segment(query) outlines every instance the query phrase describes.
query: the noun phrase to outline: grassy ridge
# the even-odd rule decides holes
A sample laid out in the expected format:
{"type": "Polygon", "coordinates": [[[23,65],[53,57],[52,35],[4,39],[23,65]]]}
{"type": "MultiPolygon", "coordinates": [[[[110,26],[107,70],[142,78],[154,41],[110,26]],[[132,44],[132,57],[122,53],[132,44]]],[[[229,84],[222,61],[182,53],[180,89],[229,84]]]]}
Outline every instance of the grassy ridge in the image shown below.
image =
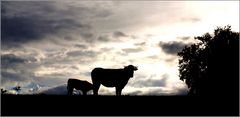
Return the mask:
{"type": "Polygon", "coordinates": [[[139,96],[125,95],[121,96],[109,95],[101,95],[97,96],[91,95],[84,96],[80,95],[74,95],[70,96],[66,95],[1,95],[1,108],[2,106],[1,114],[11,116],[18,115],[27,116],[29,115],[34,116],[38,115],[43,116],[47,115],[50,116],[52,115],[57,116],[67,116],[71,115],[78,116],[82,115],[85,116],[96,116],[100,115],[104,116],[129,115],[140,116],[144,115],[147,116],[151,115],[162,116],[177,116],[179,115],[184,116],[193,115],[191,116],[200,115],[209,115],[221,116],[223,115],[228,116],[239,115],[239,110],[238,103],[233,100],[227,100],[215,97],[202,97],[180,96],[139,96]]]}

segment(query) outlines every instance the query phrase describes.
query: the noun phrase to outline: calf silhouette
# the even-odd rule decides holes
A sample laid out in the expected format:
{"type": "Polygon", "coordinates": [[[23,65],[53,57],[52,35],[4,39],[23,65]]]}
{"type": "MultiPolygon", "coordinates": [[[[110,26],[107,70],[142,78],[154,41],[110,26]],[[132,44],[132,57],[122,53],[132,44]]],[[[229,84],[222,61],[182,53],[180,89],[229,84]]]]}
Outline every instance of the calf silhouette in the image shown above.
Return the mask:
{"type": "Polygon", "coordinates": [[[129,66],[126,66],[122,69],[110,69],[98,68],[94,68],[91,73],[91,76],[93,84],[93,91],[94,95],[98,95],[98,91],[101,84],[107,87],[115,87],[116,93],[116,95],[121,95],[121,92],[122,90],[128,82],[128,81],[132,76],[133,78],[134,71],[138,70],[137,67],[136,67],[132,65],[127,65],[129,66]]]}
{"type": "Polygon", "coordinates": [[[85,95],[86,95],[88,91],[92,90],[93,89],[93,85],[87,81],[83,80],[74,79],[70,78],[71,79],[68,79],[67,85],[68,95],[72,95],[73,90],[74,88],[78,90],[81,90],[84,96],[85,95]]]}

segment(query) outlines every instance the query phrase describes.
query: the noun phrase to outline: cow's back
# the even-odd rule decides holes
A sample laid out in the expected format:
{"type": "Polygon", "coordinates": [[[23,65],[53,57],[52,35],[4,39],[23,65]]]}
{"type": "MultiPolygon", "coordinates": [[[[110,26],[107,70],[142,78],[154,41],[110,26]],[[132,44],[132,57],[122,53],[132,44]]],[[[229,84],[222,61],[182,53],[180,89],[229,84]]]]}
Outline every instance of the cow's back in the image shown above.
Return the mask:
{"type": "Polygon", "coordinates": [[[92,79],[105,80],[112,80],[122,78],[124,76],[123,69],[106,69],[100,68],[97,68],[93,69],[93,70],[91,74],[92,78],[92,79]]]}
{"type": "Polygon", "coordinates": [[[97,68],[93,69],[93,70],[91,74],[93,83],[94,85],[94,81],[96,84],[96,82],[108,87],[116,87],[114,86],[125,84],[128,80],[128,78],[126,77],[123,69],[106,69],[100,68],[97,68]]]}
{"type": "Polygon", "coordinates": [[[73,87],[77,85],[79,81],[80,80],[74,79],[68,79],[68,83],[67,83],[69,87],[73,87]]]}

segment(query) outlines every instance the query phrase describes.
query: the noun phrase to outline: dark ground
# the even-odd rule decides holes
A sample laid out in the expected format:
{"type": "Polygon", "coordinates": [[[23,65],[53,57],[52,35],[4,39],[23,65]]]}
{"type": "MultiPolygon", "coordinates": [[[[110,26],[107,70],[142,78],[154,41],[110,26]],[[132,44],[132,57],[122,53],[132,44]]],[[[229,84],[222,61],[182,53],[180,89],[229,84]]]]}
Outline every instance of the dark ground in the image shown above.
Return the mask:
{"type": "Polygon", "coordinates": [[[239,116],[239,100],[238,98],[223,96],[225,97],[201,97],[179,96],[115,96],[91,96],[93,95],[86,96],[76,95],[72,96],[54,95],[1,95],[1,115],[4,116],[21,116],[19,115],[25,116],[29,115],[34,116],[42,116],[46,115],[51,116],[51,115],[58,116],[69,116],[73,115],[78,116],[82,115],[85,116],[96,116],[100,115],[105,116],[132,115],[139,116],[147,116],[151,115],[162,116],[189,116],[187,115],[196,116],[202,116],[206,115],[211,116],[211,115],[218,116],[239,116]]]}

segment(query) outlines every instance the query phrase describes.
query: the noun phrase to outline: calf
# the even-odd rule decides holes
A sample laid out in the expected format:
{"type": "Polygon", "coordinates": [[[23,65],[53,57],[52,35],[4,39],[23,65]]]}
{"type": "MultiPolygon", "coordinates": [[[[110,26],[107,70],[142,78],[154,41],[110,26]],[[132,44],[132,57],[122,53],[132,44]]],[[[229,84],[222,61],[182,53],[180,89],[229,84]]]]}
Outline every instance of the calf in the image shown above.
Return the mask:
{"type": "Polygon", "coordinates": [[[84,96],[85,95],[86,95],[88,91],[92,90],[93,89],[93,85],[87,81],[75,79],[70,79],[72,78],[68,79],[67,85],[68,95],[72,95],[73,89],[75,88],[77,90],[81,90],[84,96]]]}

